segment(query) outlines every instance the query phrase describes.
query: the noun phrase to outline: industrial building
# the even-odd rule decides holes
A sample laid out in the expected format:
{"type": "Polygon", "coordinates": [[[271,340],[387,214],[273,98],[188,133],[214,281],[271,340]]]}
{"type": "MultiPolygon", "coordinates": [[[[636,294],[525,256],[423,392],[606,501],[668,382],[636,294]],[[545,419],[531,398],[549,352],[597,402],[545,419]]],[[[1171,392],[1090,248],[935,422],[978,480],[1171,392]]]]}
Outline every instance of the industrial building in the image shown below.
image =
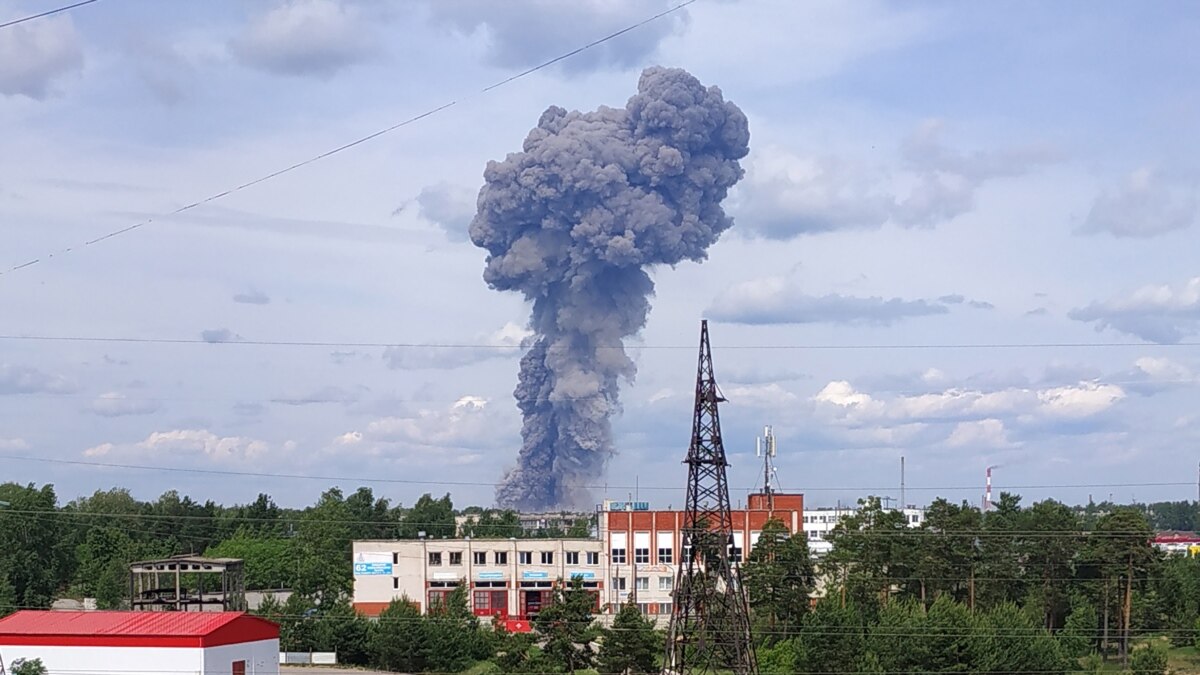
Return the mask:
{"type": "MultiPolygon", "coordinates": [[[[609,615],[632,598],[648,616],[669,616],[671,599],[682,551],[683,511],[650,509],[646,502],[606,502],[598,508],[598,537],[586,539],[467,539],[360,541],[353,543],[354,605],[360,613],[376,617],[393,599],[406,597],[425,611],[465,583],[473,612],[480,617],[529,619],[551,600],[556,582],[577,579],[596,596],[596,612],[609,615]]],[[[763,525],[771,518],[780,520],[792,533],[803,529],[803,496],[798,494],[756,494],[749,497],[747,508],[732,511],[734,530],[730,553],[735,562],[743,559],[756,542],[763,525]]]]}
{"type": "Polygon", "coordinates": [[[81,612],[21,611],[0,620],[0,658],[7,665],[18,659],[40,659],[50,675],[110,675],[114,673],[136,673],[140,675],[177,675],[181,673],[228,673],[232,675],[279,675],[279,627],[272,622],[240,612],[132,612],[90,611],[81,612]]]}

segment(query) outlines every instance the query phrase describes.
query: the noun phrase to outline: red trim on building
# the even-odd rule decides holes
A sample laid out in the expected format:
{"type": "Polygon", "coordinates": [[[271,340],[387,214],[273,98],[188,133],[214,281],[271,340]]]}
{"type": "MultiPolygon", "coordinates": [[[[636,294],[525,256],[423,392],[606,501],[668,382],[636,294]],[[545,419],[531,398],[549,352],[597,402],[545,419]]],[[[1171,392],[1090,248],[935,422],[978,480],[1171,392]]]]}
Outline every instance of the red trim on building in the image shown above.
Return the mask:
{"type": "Polygon", "coordinates": [[[279,639],[279,627],[270,621],[240,612],[57,612],[25,610],[0,620],[0,645],[23,646],[155,647],[184,648],[203,648],[279,639]]]}

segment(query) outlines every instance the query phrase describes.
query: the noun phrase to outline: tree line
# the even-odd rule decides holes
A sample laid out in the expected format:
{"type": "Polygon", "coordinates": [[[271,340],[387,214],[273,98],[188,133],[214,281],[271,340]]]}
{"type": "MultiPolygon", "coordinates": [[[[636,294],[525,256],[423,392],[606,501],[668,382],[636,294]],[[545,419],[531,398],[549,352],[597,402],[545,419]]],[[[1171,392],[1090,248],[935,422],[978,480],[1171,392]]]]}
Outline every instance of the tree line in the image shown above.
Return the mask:
{"type": "Polygon", "coordinates": [[[1164,642],[1190,646],[1200,634],[1200,561],[1187,557],[1167,557],[1153,547],[1153,530],[1143,508],[1110,506],[1090,519],[1087,513],[1049,499],[1023,508],[1017,495],[1004,494],[986,513],[967,503],[955,504],[940,498],[931,504],[920,527],[911,527],[904,513],[882,508],[878,499],[863,500],[855,513],[842,519],[828,535],[833,549],[817,561],[809,555],[805,537],[788,535],[781,525],[765,529],[744,567],[744,582],[749,595],[763,672],[1006,672],[1077,672],[1085,664],[1094,669],[1110,657],[1136,672],[1165,672],[1164,642]],[[1157,645],[1134,649],[1139,642],[1157,645]]]}
{"type": "Polygon", "coordinates": [[[61,504],[52,485],[0,484],[0,528],[0,616],[15,608],[47,608],[55,599],[93,597],[102,610],[128,606],[128,563],[185,554],[244,559],[246,588],[254,590],[287,589],[310,600],[348,600],[352,587],[351,542],[356,540],[438,538],[470,535],[474,538],[588,536],[592,523],[584,518],[570,524],[567,532],[550,528],[527,532],[514,512],[471,507],[460,530],[450,496],[423,495],[410,507],[394,505],[365,486],[346,496],[338,487],[324,491],[313,505],[300,509],[281,508],[265,493],[248,504],[221,506],[211,501],[199,502],[169,490],[153,501],[140,501],[124,489],[106,490],[61,504]]]}

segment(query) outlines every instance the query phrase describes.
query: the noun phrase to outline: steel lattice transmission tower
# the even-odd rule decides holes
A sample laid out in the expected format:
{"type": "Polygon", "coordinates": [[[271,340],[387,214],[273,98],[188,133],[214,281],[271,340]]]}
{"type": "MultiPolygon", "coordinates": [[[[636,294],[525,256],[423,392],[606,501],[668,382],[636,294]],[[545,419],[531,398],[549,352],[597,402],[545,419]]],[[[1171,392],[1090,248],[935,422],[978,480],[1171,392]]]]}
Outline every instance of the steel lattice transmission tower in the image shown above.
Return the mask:
{"type": "Polygon", "coordinates": [[[685,510],[682,527],[683,547],[669,628],[664,673],[691,673],[732,672],[740,675],[757,673],[756,659],[752,648],[748,606],[739,571],[729,559],[734,535],[726,471],[727,463],[719,422],[718,403],[725,401],[716,384],[711,357],[707,321],[702,321],[692,437],[686,461],[689,475],[685,510]]]}

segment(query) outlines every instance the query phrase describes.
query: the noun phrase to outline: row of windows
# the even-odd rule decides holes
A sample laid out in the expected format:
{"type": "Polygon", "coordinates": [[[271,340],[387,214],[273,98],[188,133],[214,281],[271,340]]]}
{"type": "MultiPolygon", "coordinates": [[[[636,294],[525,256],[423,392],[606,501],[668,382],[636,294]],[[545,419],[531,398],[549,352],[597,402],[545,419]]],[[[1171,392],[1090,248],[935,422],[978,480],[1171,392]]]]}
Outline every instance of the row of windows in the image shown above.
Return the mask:
{"type": "MultiPolygon", "coordinates": [[[[463,552],[457,551],[450,551],[445,558],[450,566],[461,566],[463,562],[463,552]]],[[[493,564],[499,566],[508,565],[508,551],[493,551],[492,556],[493,564]]],[[[473,565],[485,566],[488,564],[488,552],[484,551],[472,552],[473,565]]],[[[444,558],[443,552],[428,552],[428,565],[433,566],[442,566],[444,558]]],[[[528,551],[518,551],[518,564],[525,565],[532,565],[534,558],[534,552],[528,551]]],[[[569,565],[580,565],[581,552],[570,551],[564,553],[565,563],[569,565]]],[[[540,551],[539,556],[540,565],[554,565],[555,556],[553,551],[540,551]]],[[[583,552],[584,565],[599,565],[599,552],[583,552]]],[[[399,565],[399,553],[393,553],[393,562],[399,565]]]]}
{"type": "MultiPolygon", "coordinates": [[[[633,564],[650,564],[650,549],[638,548],[634,550],[633,564]]],[[[611,562],[616,565],[627,564],[627,550],[623,548],[612,548],[611,553],[611,562]]],[[[658,548],[658,564],[673,564],[673,552],[671,548],[658,548]]],[[[743,551],[742,547],[729,546],[730,562],[742,562],[743,551]]],[[[685,547],[685,554],[689,547],[685,547]]]]}
{"type": "MultiPolygon", "coordinates": [[[[673,584],[674,578],[670,576],[661,576],[657,578],[658,580],[658,590],[663,591],[669,591],[673,589],[673,584]]],[[[650,577],[635,577],[635,589],[639,591],[648,591],[650,588],[650,577]]],[[[612,587],[620,591],[627,590],[627,577],[618,576],[612,578],[612,587]]]]}

